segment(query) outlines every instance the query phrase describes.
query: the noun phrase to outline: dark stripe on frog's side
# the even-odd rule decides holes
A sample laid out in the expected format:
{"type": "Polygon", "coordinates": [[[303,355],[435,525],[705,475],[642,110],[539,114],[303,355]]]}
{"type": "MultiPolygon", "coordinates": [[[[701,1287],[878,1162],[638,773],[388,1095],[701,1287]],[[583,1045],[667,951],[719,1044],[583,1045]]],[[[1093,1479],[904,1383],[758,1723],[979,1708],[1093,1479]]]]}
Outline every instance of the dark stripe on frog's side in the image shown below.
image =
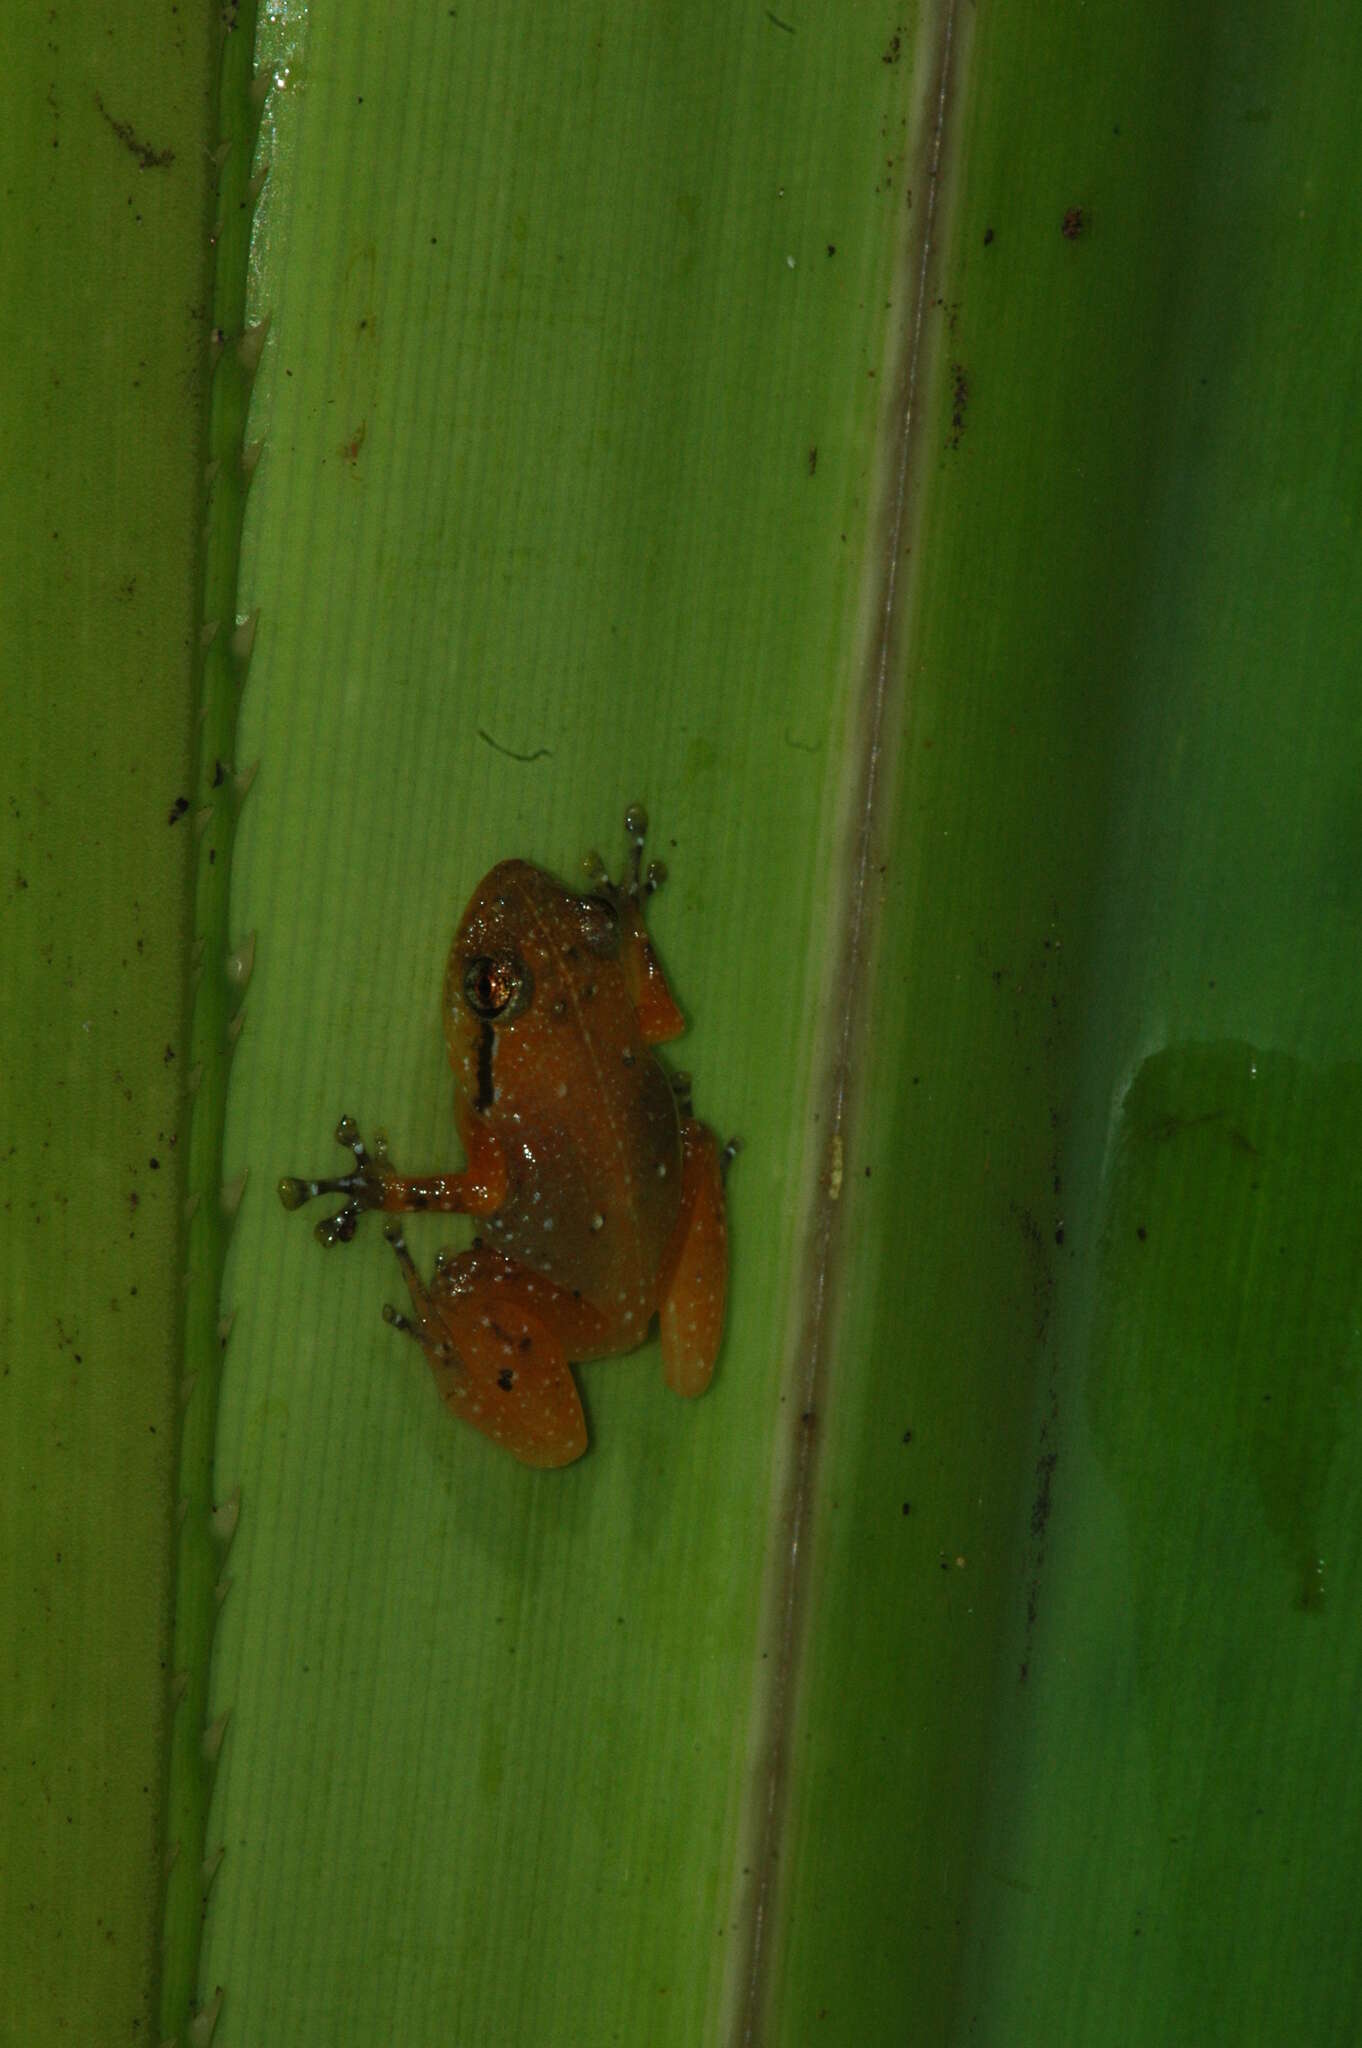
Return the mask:
{"type": "Polygon", "coordinates": [[[494,1099],[493,1058],[495,1034],[491,1022],[483,1022],[480,1028],[477,1051],[477,1090],[474,1108],[481,1113],[491,1107],[494,1099]]]}

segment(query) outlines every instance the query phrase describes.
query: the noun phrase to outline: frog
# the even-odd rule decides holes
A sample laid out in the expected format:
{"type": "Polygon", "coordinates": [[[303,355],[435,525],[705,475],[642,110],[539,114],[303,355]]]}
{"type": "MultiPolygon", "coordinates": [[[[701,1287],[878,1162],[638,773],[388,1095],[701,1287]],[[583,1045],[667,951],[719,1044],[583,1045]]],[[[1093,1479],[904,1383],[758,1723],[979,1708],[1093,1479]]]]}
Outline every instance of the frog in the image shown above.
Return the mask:
{"type": "Polygon", "coordinates": [[[353,1117],[342,1116],[334,1134],[354,1165],[334,1178],[281,1177],[276,1190],[286,1210],[337,1194],[343,1206],[317,1223],[315,1235],[326,1247],[349,1242],[368,1211],[383,1212],[410,1309],[384,1307],[384,1319],[420,1344],[446,1408],[528,1466],[555,1469],[575,1462],[587,1448],[588,1432],[573,1365],[634,1351],[657,1318],[665,1382],[682,1398],[697,1398],[711,1382],[724,1328],[728,1277],[725,1177],[738,1142],[723,1146],[693,1111],[689,1075],[667,1073],[657,1052],[687,1028],[646,929],[645,904],[666,878],[661,862],[644,863],[647,813],[634,804],[624,818],[629,849],[624,879],[616,884],[597,855],[587,857],[587,890],[576,890],[525,859],[503,859],[478,883],[458,923],[442,980],[441,1019],[455,1086],[455,1123],[467,1162],[461,1169],[412,1175],[396,1172],[380,1135],[368,1147],[353,1117]],[[468,1249],[440,1252],[428,1283],[417,1268],[399,1217],[413,1212],[467,1214],[478,1229],[468,1249]]]}

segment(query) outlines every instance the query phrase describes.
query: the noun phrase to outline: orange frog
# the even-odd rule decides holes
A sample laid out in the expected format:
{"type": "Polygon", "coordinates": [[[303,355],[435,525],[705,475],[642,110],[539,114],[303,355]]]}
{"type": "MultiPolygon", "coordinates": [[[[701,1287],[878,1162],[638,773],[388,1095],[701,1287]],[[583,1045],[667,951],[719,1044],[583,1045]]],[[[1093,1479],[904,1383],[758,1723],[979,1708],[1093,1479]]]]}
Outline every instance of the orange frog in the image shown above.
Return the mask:
{"type": "Polygon", "coordinates": [[[397,1221],[385,1227],[411,1296],[412,1317],[385,1307],[385,1319],[420,1342],[448,1408],[531,1466],[570,1464],[587,1448],[585,1420],[570,1363],[628,1351],[640,1344],[657,1314],[667,1383],[682,1396],[700,1395],[711,1379],[726,1310],[727,1246],[723,1175],[731,1151],[691,1114],[687,1076],[669,1078],[651,1048],[680,1036],[685,1026],[645,931],[642,903],[666,876],[659,863],[641,868],[647,817],[635,806],[625,816],[631,847],[628,881],[614,885],[597,857],[590,864],[593,892],[579,895],[530,863],[508,859],[492,869],[474,893],[455,934],[443,982],[442,1015],[456,1086],[456,1121],[469,1164],[460,1172],[408,1178],[391,1170],[380,1138],[371,1155],[348,1116],[335,1134],[354,1156],[355,1171],[325,1181],[284,1177],[277,1186],[286,1209],[334,1192],[345,1204],[316,1228],[323,1244],[348,1241],[365,1209],[471,1213],[484,1233],[464,1252],[440,1255],[429,1288],[418,1274],[397,1221]]]}

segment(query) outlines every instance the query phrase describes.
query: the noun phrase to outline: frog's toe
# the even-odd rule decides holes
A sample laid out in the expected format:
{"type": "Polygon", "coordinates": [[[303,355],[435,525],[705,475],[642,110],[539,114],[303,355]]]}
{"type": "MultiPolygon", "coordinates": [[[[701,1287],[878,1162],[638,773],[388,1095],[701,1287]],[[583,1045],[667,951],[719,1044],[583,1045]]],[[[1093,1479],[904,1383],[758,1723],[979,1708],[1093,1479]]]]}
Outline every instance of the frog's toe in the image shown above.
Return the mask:
{"type": "Polygon", "coordinates": [[[583,866],[592,887],[618,907],[628,904],[637,904],[657,891],[667,880],[666,864],[659,860],[649,862],[645,870],[643,857],[649,823],[646,809],[640,804],[632,804],[627,809],[624,820],[627,845],[625,872],[620,881],[615,881],[600,854],[594,849],[585,856],[583,866]]]}
{"type": "Polygon", "coordinates": [[[314,1235],[320,1243],[326,1246],[349,1242],[354,1236],[362,1210],[362,1204],[352,1199],[332,1216],[319,1220],[314,1229],[314,1235]]]}

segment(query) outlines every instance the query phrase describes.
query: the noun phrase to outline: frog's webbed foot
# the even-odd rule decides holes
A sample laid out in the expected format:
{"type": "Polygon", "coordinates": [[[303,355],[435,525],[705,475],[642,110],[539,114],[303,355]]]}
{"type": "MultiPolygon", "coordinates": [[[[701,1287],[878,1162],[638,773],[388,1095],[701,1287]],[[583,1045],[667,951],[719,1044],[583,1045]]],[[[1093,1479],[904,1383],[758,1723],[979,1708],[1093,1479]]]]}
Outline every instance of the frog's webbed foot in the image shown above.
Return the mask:
{"type": "MultiPolygon", "coordinates": [[[[583,908],[607,906],[605,917],[618,932],[618,950],[644,1042],[650,1045],[665,1043],[683,1034],[685,1024],[647,933],[644,914],[646,902],[666,880],[666,867],[661,861],[643,862],[648,820],[642,805],[630,805],[625,817],[628,852],[624,879],[615,882],[596,851],[587,856],[584,865],[596,895],[584,902],[583,908]]],[[[615,942],[603,934],[602,944],[615,942]]]]}
{"type": "Polygon", "coordinates": [[[637,908],[641,920],[641,905],[663,885],[667,878],[665,862],[651,861],[644,869],[643,856],[648,828],[647,812],[642,805],[634,804],[626,810],[625,821],[628,849],[625,877],[618,883],[612,878],[600,854],[594,850],[585,857],[584,866],[592,885],[620,909],[627,905],[637,908]]]}
{"type": "Polygon", "coordinates": [[[317,1222],[314,1235],[326,1246],[349,1241],[354,1235],[361,1216],[366,1210],[383,1208],[387,1185],[392,1177],[386,1166],[386,1145],[380,1134],[375,1136],[373,1153],[368,1152],[354,1119],[344,1115],[336,1127],[336,1140],[354,1156],[355,1171],[333,1178],[311,1180],[285,1175],[277,1184],[281,1204],[291,1211],[320,1196],[336,1193],[346,1198],[342,1207],[332,1215],[317,1222]]]}

